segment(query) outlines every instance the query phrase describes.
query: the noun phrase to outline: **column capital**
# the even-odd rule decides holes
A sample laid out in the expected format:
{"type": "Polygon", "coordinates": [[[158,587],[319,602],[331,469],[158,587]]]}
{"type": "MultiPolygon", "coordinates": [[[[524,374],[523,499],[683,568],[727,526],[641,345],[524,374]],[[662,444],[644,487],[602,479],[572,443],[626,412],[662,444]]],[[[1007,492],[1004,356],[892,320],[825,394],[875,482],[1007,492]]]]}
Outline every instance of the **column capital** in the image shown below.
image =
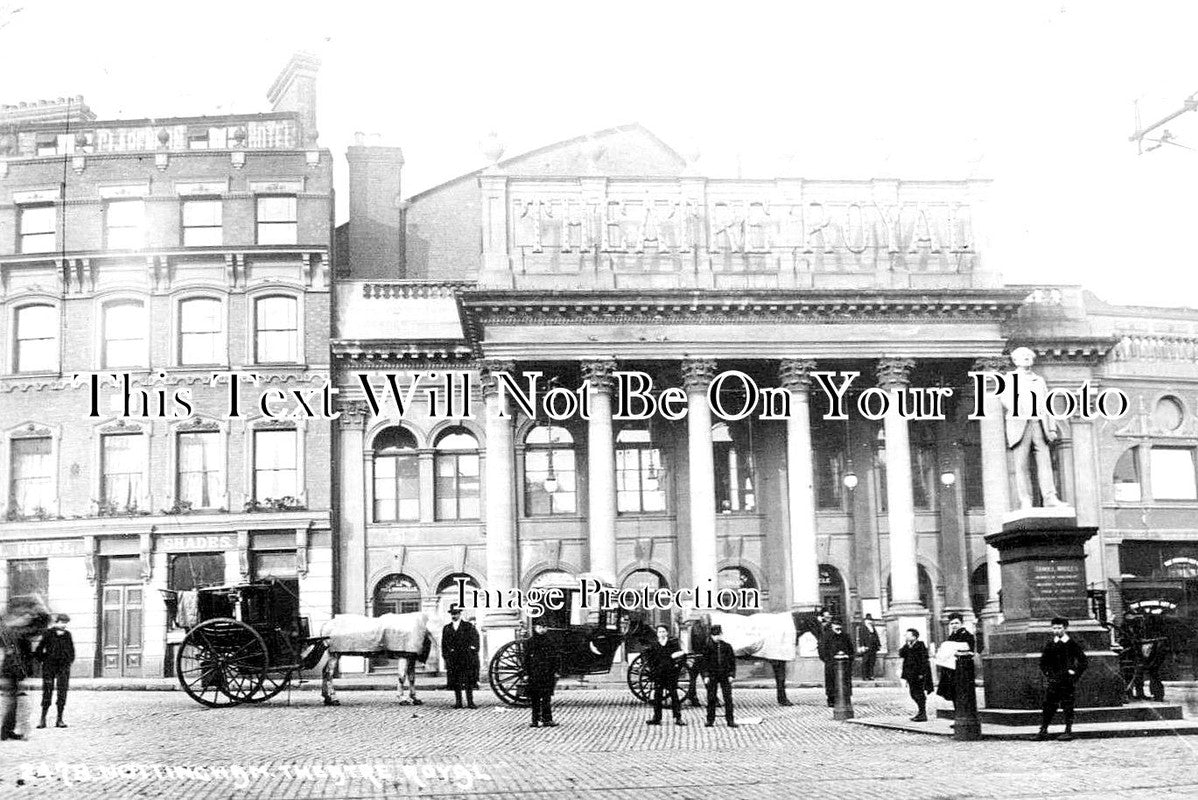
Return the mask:
{"type": "Polygon", "coordinates": [[[365,422],[369,412],[369,405],[364,401],[349,400],[339,402],[338,407],[339,415],[338,422],[342,430],[364,430],[365,422]]]}
{"type": "Polygon", "coordinates": [[[480,363],[480,380],[484,397],[495,396],[498,392],[498,373],[515,371],[515,364],[512,360],[486,359],[480,363]]]}
{"type": "Polygon", "coordinates": [[[888,390],[901,390],[910,385],[910,373],[916,363],[910,358],[897,357],[880,359],[877,364],[876,373],[879,387],[888,390]]]}
{"type": "Polygon", "coordinates": [[[780,375],[782,386],[790,391],[808,392],[812,382],[811,373],[816,367],[816,361],[808,359],[786,359],[780,362],[780,375]]]}
{"type": "Polygon", "coordinates": [[[694,391],[706,391],[714,379],[717,367],[716,362],[710,359],[694,358],[683,359],[681,367],[684,387],[688,393],[694,391]]]}
{"type": "Polygon", "coordinates": [[[609,393],[614,389],[615,380],[613,375],[617,368],[617,362],[613,359],[599,359],[590,361],[583,361],[581,365],[582,375],[593,390],[604,393],[609,393]]]}
{"type": "Polygon", "coordinates": [[[983,372],[1004,373],[1009,371],[1013,368],[1010,359],[1005,356],[987,356],[975,359],[970,369],[971,372],[983,372]]]}

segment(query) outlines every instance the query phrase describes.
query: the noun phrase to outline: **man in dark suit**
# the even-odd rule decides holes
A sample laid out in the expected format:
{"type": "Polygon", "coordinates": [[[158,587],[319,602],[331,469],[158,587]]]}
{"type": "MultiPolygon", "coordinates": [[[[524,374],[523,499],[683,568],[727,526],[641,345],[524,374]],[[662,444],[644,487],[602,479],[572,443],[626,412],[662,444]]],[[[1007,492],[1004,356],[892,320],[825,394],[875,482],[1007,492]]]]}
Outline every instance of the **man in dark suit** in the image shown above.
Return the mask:
{"type": "MultiPolygon", "coordinates": [[[[845,631],[842,622],[838,619],[833,619],[824,633],[819,643],[818,653],[820,658],[824,663],[825,688],[828,707],[834,707],[836,697],[836,663],[835,656],[839,653],[843,653],[849,657],[849,670],[851,675],[852,662],[854,650],[851,640],[845,631]]],[[[847,688],[848,693],[851,697],[851,680],[847,688]]]]}
{"type": "Polygon", "coordinates": [[[925,644],[921,641],[919,632],[912,627],[905,632],[905,643],[899,651],[899,655],[902,660],[901,679],[907,682],[910,696],[916,702],[917,714],[910,720],[918,722],[927,721],[926,710],[927,695],[935,691],[928,650],[925,644]]]}
{"type": "Polygon", "coordinates": [[[1059,705],[1063,709],[1065,722],[1064,732],[1057,739],[1061,741],[1069,741],[1073,739],[1071,730],[1074,716],[1075,686],[1088,665],[1086,654],[1080,644],[1068,635],[1069,620],[1058,617],[1052,620],[1052,637],[1043,650],[1040,660],[1040,669],[1045,679],[1045,696],[1040,729],[1035,740],[1044,740],[1048,738],[1048,729],[1059,705]]]}
{"type": "Polygon", "coordinates": [[[473,690],[477,683],[479,671],[479,654],[480,641],[478,632],[473,624],[462,619],[462,608],[455,604],[450,607],[451,622],[443,627],[441,639],[441,654],[446,671],[448,688],[454,690],[455,700],[454,709],[462,708],[462,695],[465,691],[467,708],[477,709],[473,699],[473,690]]]}
{"type": "Polygon", "coordinates": [[[675,725],[682,726],[686,724],[681,715],[681,705],[678,693],[678,679],[685,655],[676,639],[670,636],[669,628],[663,624],[656,627],[657,639],[644,653],[649,674],[654,684],[654,717],[646,722],[650,725],[660,725],[666,694],[669,694],[675,725]]]}
{"type": "Polygon", "coordinates": [[[707,716],[706,727],[713,727],[715,719],[717,700],[717,690],[722,692],[727,726],[731,728],[738,727],[734,719],[734,714],[731,687],[731,679],[735,677],[736,667],[735,654],[730,644],[722,639],[722,625],[712,625],[710,631],[710,640],[702,655],[702,669],[706,680],[707,702],[707,716]]]}
{"type": "Polygon", "coordinates": [[[861,676],[863,680],[873,680],[877,655],[881,646],[880,638],[875,627],[875,622],[870,614],[866,614],[858,630],[857,641],[857,652],[861,658],[861,676]]]}
{"type": "Polygon", "coordinates": [[[526,687],[532,710],[532,719],[530,727],[556,727],[557,723],[552,720],[551,698],[555,688],[560,660],[560,653],[557,644],[549,634],[547,625],[539,619],[533,623],[533,634],[524,644],[524,666],[527,679],[526,687]]]}
{"type": "Polygon", "coordinates": [[[45,728],[47,724],[47,715],[52,702],[54,692],[57,690],[57,712],[56,727],[64,728],[68,726],[63,719],[69,686],[71,666],[75,658],[75,651],[71,634],[66,628],[71,618],[65,613],[54,614],[52,626],[42,637],[34,653],[34,658],[42,664],[42,681],[43,689],[40,721],[37,728],[45,728]]]}
{"type": "MultiPolygon", "coordinates": [[[[949,634],[946,641],[961,643],[971,652],[976,652],[976,640],[974,636],[963,624],[962,615],[953,612],[948,618],[949,634]]],[[[940,667],[940,681],[936,691],[937,694],[955,705],[956,691],[956,670],[943,667],[940,667]]]]}

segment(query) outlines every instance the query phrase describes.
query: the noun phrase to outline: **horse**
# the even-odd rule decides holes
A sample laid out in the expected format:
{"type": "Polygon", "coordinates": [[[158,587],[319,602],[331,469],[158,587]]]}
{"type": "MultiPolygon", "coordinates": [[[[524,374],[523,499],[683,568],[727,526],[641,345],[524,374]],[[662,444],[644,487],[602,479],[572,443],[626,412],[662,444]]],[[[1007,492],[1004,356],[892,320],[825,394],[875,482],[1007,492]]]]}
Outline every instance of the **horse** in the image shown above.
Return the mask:
{"type": "Polygon", "coordinates": [[[422,705],[415,692],[415,670],[417,662],[425,662],[434,643],[434,636],[428,625],[428,615],[424,612],[412,612],[401,614],[387,614],[374,618],[357,615],[336,615],[321,626],[321,637],[327,637],[328,658],[322,671],[321,686],[325,706],[341,705],[337,699],[333,679],[341,656],[383,656],[398,659],[397,692],[400,704],[422,705]]]}
{"type": "MultiPolygon", "coordinates": [[[[691,651],[699,652],[708,645],[710,624],[717,623],[723,627],[725,639],[733,646],[738,658],[748,658],[765,661],[770,664],[773,673],[778,703],[783,706],[792,705],[786,694],[787,664],[793,661],[803,635],[810,634],[818,641],[821,630],[817,611],[789,612],[789,625],[782,618],[788,613],[741,615],[718,612],[705,613],[685,622],[691,631],[691,651]]],[[[700,660],[689,661],[689,686],[686,697],[692,706],[700,706],[697,690],[698,679],[702,666],[700,660]]]]}

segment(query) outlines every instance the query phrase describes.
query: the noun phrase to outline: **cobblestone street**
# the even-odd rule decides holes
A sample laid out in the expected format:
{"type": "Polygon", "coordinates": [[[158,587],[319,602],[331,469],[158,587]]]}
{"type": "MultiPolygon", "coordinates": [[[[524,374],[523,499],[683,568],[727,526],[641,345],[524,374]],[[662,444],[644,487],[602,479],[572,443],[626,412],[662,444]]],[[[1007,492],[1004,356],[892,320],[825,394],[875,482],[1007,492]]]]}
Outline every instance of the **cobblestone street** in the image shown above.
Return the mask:
{"type": "MultiPolygon", "coordinates": [[[[527,711],[505,709],[488,690],[479,693],[481,709],[453,711],[444,692],[423,692],[423,707],[399,706],[391,693],[345,691],[339,708],[324,708],[317,692],[303,691],[261,706],[214,710],[198,707],[180,692],[77,692],[71,699],[68,729],[35,730],[29,742],[7,742],[0,750],[0,795],[7,797],[107,797],[252,798],[409,796],[679,798],[780,797],[845,798],[1198,797],[1198,736],[1059,742],[998,742],[968,743],[834,722],[819,690],[793,690],[794,708],[778,708],[769,690],[738,690],[738,717],[762,719],[734,730],[704,727],[701,709],[686,709],[686,728],[645,726],[649,711],[621,691],[606,689],[559,691],[556,700],[557,729],[530,730],[527,711]]],[[[857,716],[904,718],[910,714],[901,689],[861,689],[855,696],[857,716]]]]}

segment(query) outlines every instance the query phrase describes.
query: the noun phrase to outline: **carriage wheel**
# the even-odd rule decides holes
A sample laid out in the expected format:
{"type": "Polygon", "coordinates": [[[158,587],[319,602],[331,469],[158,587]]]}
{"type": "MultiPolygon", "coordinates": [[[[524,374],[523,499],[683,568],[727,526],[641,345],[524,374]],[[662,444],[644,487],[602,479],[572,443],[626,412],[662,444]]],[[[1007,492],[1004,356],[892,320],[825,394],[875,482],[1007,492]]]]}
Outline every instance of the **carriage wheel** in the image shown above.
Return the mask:
{"type": "Polygon", "coordinates": [[[250,697],[246,698],[246,702],[255,703],[261,703],[274,697],[287,688],[294,675],[294,670],[285,670],[283,671],[272,671],[264,675],[259,689],[250,697]]]}
{"type": "Polygon", "coordinates": [[[646,659],[642,653],[637,655],[627,667],[627,683],[634,697],[642,702],[647,703],[652,701],[654,683],[650,677],[646,659]]]}
{"type": "Polygon", "coordinates": [[[524,642],[516,640],[504,644],[495,654],[490,661],[488,671],[489,682],[493,691],[505,705],[527,708],[530,704],[526,692],[527,676],[524,670],[524,642]]]}
{"type": "Polygon", "coordinates": [[[232,619],[219,618],[205,621],[188,632],[176,656],[176,673],[183,690],[197,702],[210,707],[223,707],[247,702],[260,688],[269,662],[265,642],[259,634],[247,625],[232,619]]]}

